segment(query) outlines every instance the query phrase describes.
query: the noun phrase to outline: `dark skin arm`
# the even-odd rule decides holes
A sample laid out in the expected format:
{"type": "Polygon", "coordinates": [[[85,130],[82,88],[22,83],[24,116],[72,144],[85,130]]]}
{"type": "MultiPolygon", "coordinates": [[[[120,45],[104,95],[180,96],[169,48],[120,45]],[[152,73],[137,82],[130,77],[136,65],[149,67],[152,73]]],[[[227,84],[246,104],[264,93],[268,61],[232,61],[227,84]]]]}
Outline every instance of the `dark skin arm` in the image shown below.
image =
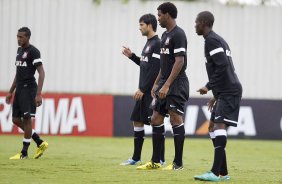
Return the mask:
{"type": "Polygon", "coordinates": [[[6,103],[9,104],[11,103],[12,96],[14,91],[16,87],[16,77],[15,75],[13,82],[7,95],[6,96],[6,103]]]}
{"type": "Polygon", "coordinates": [[[37,93],[35,99],[35,103],[38,108],[42,103],[42,99],[41,92],[42,90],[45,77],[45,72],[43,66],[44,65],[40,65],[39,67],[38,65],[36,69],[39,75],[38,82],[37,93]]]}
{"type": "Polygon", "coordinates": [[[159,92],[159,95],[160,99],[164,99],[166,96],[172,83],[173,83],[176,78],[181,70],[184,64],[184,57],[182,56],[179,56],[175,57],[175,62],[174,64],[171,72],[170,75],[165,83],[162,87],[159,92]]]}
{"type": "Polygon", "coordinates": [[[151,96],[154,98],[156,98],[155,93],[158,87],[158,83],[161,77],[161,68],[156,79],[155,80],[154,84],[151,91],[151,96]]]}

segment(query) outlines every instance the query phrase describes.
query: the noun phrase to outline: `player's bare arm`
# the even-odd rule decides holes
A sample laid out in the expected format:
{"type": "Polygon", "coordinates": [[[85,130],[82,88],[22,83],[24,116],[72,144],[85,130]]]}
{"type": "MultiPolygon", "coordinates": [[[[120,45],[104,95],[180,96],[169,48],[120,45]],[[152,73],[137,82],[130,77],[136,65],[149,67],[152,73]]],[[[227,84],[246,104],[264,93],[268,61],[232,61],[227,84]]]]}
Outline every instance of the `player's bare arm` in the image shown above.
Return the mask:
{"type": "Polygon", "coordinates": [[[214,105],[216,101],[215,97],[212,97],[207,104],[208,106],[208,110],[211,111],[212,111],[214,105]]]}
{"type": "Polygon", "coordinates": [[[152,88],[151,92],[151,96],[154,98],[156,98],[155,93],[158,87],[158,83],[160,79],[161,75],[161,68],[156,79],[152,88]]]}
{"type": "Polygon", "coordinates": [[[14,91],[16,87],[16,77],[15,75],[13,82],[7,95],[6,96],[6,103],[9,104],[11,103],[12,96],[14,91]]]}
{"type": "Polygon", "coordinates": [[[38,65],[36,69],[39,75],[38,80],[37,94],[36,95],[35,102],[37,107],[41,105],[42,103],[42,99],[41,92],[42,90],[45,77],[45,72],[43,66],[44,65],[40,65],[39,67],[38,65]]]}
{"type": "Polygon", "coordinates": [[[175,62],[174,64],[171,72],[170,75],[165,83],[162,87],[159,92],[159,97],[162,99],[164,99],[166,96],[169,90],[169,88],[170,86],[178,75],[182,68],[184,64],[184,57],[182,56],[178,56],[176,57],[175,58],[175,62]]]}

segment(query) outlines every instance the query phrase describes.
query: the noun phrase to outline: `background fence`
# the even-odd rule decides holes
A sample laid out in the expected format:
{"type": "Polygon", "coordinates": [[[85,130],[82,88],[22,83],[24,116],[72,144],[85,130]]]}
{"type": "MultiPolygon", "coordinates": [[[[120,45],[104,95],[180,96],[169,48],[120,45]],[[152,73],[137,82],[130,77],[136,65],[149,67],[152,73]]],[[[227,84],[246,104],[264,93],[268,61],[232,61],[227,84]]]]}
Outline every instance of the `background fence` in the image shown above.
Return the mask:
{"type": "MultiPolygon", "coordinates": [[[[137,89],[139,69],[120,53],[123,45],[129,46],[137,54],[141,53],[146,38],[141,36],[138,26],[139,17],[147,12],[157,15],[157,8],[161,1],[143,1],[131,0],[127,2],[115,0],[102,0],[100,4],[92,0],[0,0],[0,87],[0,91],[7,91],[11,85],[15,72],[15,61],[17,45],[16,36],[18,28],[25,26],[30,27],[32,32],[31,41],[41,51],[46,71],[46,79],[43,91],[48,92],[111,94],[121,94],[130,95],[137,89]]],[[[188,38],[188,64],[187,73],[190,80],[192,97],[198,97],[196,90],[207,82],[207,77],[204,64],[203,44],[204,39],[196,35],[194,28],[194,22],[198,12],[205,10],[211,10],[215,16],[214,30],[227,40],[231,48],[236,69],[244,88],[244,98],[282,99],[281,73],[282,62],[282,51],[280,35],[282,31],[282,24],[281,20],[282,14],[282,7],[250,6],[227,6],[215,3],[196,3],[177,1],[175,2],[179,12],[177,20],[178,25],[184,29],[188,38]]],[[[165,30],[159,27],[158,31],[159,35],[165,30]]]]}

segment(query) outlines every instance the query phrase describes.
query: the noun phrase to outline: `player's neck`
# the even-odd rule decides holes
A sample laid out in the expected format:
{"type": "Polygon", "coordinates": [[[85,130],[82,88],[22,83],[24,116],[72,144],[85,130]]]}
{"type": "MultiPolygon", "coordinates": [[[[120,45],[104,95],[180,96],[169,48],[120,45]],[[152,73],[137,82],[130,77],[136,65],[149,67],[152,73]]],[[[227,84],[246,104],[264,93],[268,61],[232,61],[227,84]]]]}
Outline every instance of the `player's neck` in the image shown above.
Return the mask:
{"type": "Polygon", "coordinates": [[[24,50],[26,48],[29,47],[30,43],[29,42],[21,46],[24,50]]]}
{"type": "Polygon", "coordinates": [[[176,22],[173,18],[173,20],[169,21],[166,27],[167,32],[169,32],[174,29],[176,25],[176,22]]]}
{"type": "Polygon", "coordinates": [[[203,36],[205,37],[209,36],[207,35],[213,30],[209,28],[206,28],[203,33],[203,36]]]}
{"type": "Polygon", "coordinates": [[[153,31],[149,32],[149,34],[147,36],[147,38],[148,40],[155,36],[157,34],[153,31]]]}

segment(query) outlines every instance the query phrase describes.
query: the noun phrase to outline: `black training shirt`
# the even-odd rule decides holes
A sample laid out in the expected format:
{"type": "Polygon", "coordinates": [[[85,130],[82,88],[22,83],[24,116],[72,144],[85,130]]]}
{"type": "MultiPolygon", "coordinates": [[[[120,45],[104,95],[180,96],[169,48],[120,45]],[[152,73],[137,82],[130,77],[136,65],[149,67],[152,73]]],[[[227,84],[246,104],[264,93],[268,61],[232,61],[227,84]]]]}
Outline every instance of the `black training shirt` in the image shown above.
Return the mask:
{"type": "Polygon", "coordinates": [[[160,59],[161,69],[161,80],[165,80],[166,81],[170,74],[172,70],[173,66],[175,62],[175,57],[180,56],[184,56],[184,64],[177,78],[182,77],[186,77],[186,73],[185,72],[187,65],[187,39],[185,33],[180,27],[176,26],[169,32],[165,32],[162,34],[161,43],[160,59]]]}
{"type": "Polygon", "coordinates": [[[150,94],[152,88],[155,80],[159,72],[160,68],[160,40],[156,34],[155,36],[147,40],[147,41],[142,51],[142,55],[139,59],[134,53],[130,59],[140,66],[139,87],[140,90],[144,93],[148,93],[150,94]]]}
{"type": "Polygon", "coordinates": [[[16,83],[17,85],[22,84],[26,84],[35,82],[35,76],[34,78],[35,71],[37,66],[42,65],[42,60],[40,55],[40,51],[32,45],[30,45],[26,48],[19,47],[17,51],[16,61],[15,64],[17,68],[16,73],[16,83]]]}
{"type": "Polygon", "coordinates": [[[206,85],[207,88],[212,91],[215,97],[219,95],[229,94],[232,95],[237,95],[242,96],[242,87],[240,82],[235,72],[234,66],[232,61],[231,52],[229,47],[225,40],[217,34],[212,31],[205,37],[205,56],[207,61],[206,65],[206,69],[208,74],[209,81],[206,85]]]}

